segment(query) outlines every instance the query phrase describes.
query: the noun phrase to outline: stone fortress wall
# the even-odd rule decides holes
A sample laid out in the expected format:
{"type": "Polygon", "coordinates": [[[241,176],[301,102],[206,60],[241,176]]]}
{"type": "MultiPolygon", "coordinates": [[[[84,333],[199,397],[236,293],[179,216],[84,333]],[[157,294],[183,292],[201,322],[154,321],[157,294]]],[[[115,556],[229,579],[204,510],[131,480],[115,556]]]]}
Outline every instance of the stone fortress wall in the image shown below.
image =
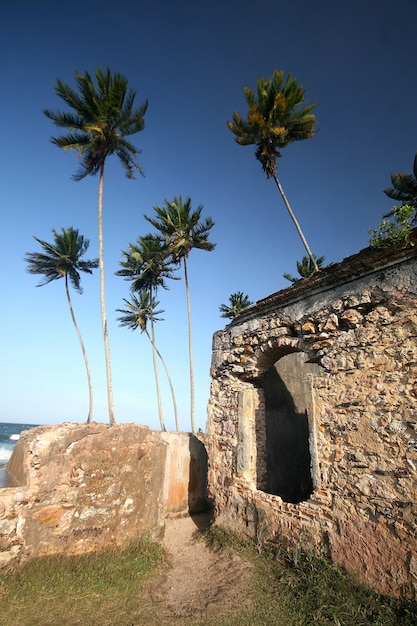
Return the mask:
{"type": "Polygon", "coordinates": [[[316,550],[381,592],[408,597],[417,597],[417,254],[414,248],[377,250],[369,248],[245,309],[235,320],[213,336],[212,377],[206,440],[209,461],[208,484],[215,503],[216,523],[260,541],[282,539],[291,546],[316,550]]]}

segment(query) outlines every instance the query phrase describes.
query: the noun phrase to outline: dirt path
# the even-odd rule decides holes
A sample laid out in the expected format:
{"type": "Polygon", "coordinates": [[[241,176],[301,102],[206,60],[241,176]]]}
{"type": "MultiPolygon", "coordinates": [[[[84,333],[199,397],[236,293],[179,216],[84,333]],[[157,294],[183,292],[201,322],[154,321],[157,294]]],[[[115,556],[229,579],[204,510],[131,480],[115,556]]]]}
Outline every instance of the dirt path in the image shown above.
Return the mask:
{"type": "Polygon", "coordinates": [[[250,597],[252,566],[226,550],[214,551],[208,548],[201,533],[210,523],[210,515],[204,515],[167,520],[165,532],[164,547],[168,556],[168,567],[164,569],[152,586],[151,593],[153,602],[157,603],[162,615],[165,614],[168,619],[176,618],[180,624],[183,618],[193,618],[192,624],[198,624],[199,620],[221,615],[239,607],[250,597]]]}

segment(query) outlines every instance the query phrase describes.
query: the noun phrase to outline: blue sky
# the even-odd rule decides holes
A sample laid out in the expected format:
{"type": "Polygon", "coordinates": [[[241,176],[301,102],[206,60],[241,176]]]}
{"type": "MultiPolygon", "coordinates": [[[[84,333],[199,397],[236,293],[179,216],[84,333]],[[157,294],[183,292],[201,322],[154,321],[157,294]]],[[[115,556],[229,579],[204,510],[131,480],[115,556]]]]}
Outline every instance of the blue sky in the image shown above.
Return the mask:
{"type": "MultiPolygon", "coordinates": [[[[410,171],[417,148],[416,0],[351,0],[347,3],[268,0],[160,1],[156,3],[122,0],[114,4],[87,0],[70,2],[18,0],[3,5],[0,26],[0,53],[2,76],[2,133],[0,198],[2,245],[0,249],[1,310],[0,420],[31,423],[83,422],[88,412],[88,395],[83,360],[67,308],[63,280],[37,289],[37,279],[25,272],[24,254],[38,249],[32,235],[51,241],[51,230],[74,225],[90,242],[88,258],[97,257],[97,178],[74,182],[70,178],[78,167],[75,154],[65,154],[48,141],[56,129],[41,110],[64,108],[52,91],[57,77],[73,84],[74,69],[92,71],[98,66],[122,72],[137,92],[137,103],[149,99],[145,130],[133,138],[146,176],[130,182],[115,159],[106,164],[104,196],[104,226],[107,300],[117,422],[136,422],[159,428],[150,346],[145,336],[118,326],[116,310],[128,294],[128,284],[114,275],[126,245],[151,229],[142,216],[176,195],[191,196],[194,205],[204,204],[203,216],[211,216],[215,223],[210,239],[217,244],[214,252],[192,251],[189,260],[196,380],[196,426],[205,429],[212,334],[226,325],[217,308],[239,289],[255,301],[289,285],[282,273],[293,273],[305,252],[273,182],[267,181],[251,147],[238,147],[226,125],[235,108],[245,114],[243,86],[255,87],[257,76],[269,77],[276,68],[292,73],[304,86],[308,102],[317,102],[318,135],[312,139],[286,148],[277,172],[313,251],[335,263],[369,245],[368,229],[376,226],[393,203],[382,193],[394,171],[410,171]]],[[[179,280],[158,295],[164,318],[156,327],[157,344],[171,371],[183,430],[189,430],[188,348],[184,280],[179,280]]],[[[83,296],[73,292],[73,305],[89,357],[95,393],[95,420],[107,422],[106,392],[99,304],[99,275],[82,277],[83,296]]],[[[174,425],[169,388],[161,369],[165,421],[170,430],[174,425]]]]}

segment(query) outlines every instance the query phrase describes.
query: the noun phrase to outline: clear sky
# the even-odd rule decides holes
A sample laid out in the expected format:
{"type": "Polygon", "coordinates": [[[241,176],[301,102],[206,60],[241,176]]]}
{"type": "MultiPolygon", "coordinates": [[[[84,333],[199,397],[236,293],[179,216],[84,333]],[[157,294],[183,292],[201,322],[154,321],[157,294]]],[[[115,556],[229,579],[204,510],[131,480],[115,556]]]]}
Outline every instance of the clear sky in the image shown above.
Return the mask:
{"type": "MultiPolygon", "coordinates": [[[[117,422],[138,422],[159,428],[150,346],[145,336],[118,326],[115,310],[129,294],[129,284],[114,275],[126,245],[152,229],[142,216],[176,195],[191,196],[194,206],[204,205],[202,216],[211,216],[215,223],[210,239],[217,244],[214,252],[191,251],[189,262],[196,382],[196,426],[205,428],[210,382],[209,373],[213,332],[225,326],[218,309],[234,291],[245,291],[253,302],[289,285],[282,273],[296,274],[296,263],[305,253],[273,181],[267,181],[251,147],[238,147],[226,125],[234,109],[246,113],[243,86],[255,87],[258,75],[266,79],[276,69],[291,73],[304,85],[308,102],[315,102],[320,132],[312,139],[286,147],[277,172],[313,251],[330,262],[339,261],[369,245],[368,229],[376,226],[393,203],[383,193],[393,171],[411,171],[417,144],[417,50],[416,46],[417,0],[315,0],[256,0],[179,0],[99,2],[95,0],[51,1],[18,0],[6,2],[1,10],[0,33],[2,136],[0,156],[1,259],[0,360],[0,421],[55,423],[87,419],[88,393],[83,360],[67,307],[63,280],[36,289],[37,278],[26,273],[24,253],[39,249],[32,236],[52,241],[51,230],[73,226],[91,241],[87,258],[97,257],[97,177],[73,183],[70,176],[77,170],[77,155],[60,151],[48,139],[58,131],[41,110],[65,108],[52,89],[57,77],[74,85],[74,69],[92,71],[98,66],[123,73],[137,92],[137,103],[149,98],[145,130],[134,137],[146,177],[128,181],[116,159],[107,161],[104,194],[104,227],[107,300],[117,422]]],[[[183,430],[190,429],[186,305],[183,279],[172,283],[169,291],[159,293],[160,307],[166,311],[156,328],[156,342],[172,373],[183,430]]],[[[83,295],[72,292],[74,309],[90,359],[95,395],[95,420],[108,421],[99,302],[99,271],[82,277],[83,295]]],[[[169,388],[161,368],[164,413],[168,430],[174,427],[169,388]]]]}

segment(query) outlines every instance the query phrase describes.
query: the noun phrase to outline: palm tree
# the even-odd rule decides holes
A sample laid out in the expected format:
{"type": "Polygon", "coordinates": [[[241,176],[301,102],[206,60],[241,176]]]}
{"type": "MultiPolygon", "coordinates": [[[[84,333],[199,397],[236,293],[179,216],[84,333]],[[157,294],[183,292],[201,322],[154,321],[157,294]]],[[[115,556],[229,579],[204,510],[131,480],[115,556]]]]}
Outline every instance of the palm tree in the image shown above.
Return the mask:
{"type": "Polygon", "coordinates": [[[257,93],[248,87],[244,87],[244,96],[249,108],[246,122],[236,110],[233,114],[233,120],[227,123],[229,129],[236,135],[235,140],[239,145],[257,145],[255,156],[259,160],[268,179],[273,178],[282,197],[315,270],[318,270],[314,257],[277,176],[277,158],[281,156],[281,150],[295,141],[303,140],[312,137],[317,133],[315,129],[316,121],[315,115],[311,113],[317,104],[302,106],[305,101],[304,94],[304,88],[289,74],[284,82],[284,71],[274,71],[272,78],[264,80],[258,77],[257,84],[257,93]]]}
{"type": "Polygon", "coordinates": [[[175,264],[183,264],[186,293],[188,320],[188,332],[190,375],[190,401],[191,423],[192,433],[196,434],[194,403],[194,375],[192,341],[192,327],[190,297],[187,264],[188,255],[193,248],[209,251],[213,250],[216,245],[208,241],[209,233],[214,224],[210,216],[200,223],[203,205],[199,205],[196,210],[192,210],[192,202],[190,196],[183,201],[181,196],[174,198],[172,202],[164,201],[163,207],[154,207],[157,218],[152,218],[145,215],[145,219],[149,221],[165,239],[170,257],[175,264]]]}
{"type": "Polygon", "coordinates": [[[136,92],[128,89],[128,82],[120,73],[112,73],[108,70],[96,69],[94,73],[97,85],[87,70],[82,76],[77,70],[75,74],[78,91],[58,78],[54,91],[70,108],[71,112],[57,112],[45,109],[43,113],[59,127],[67,129],[70,133],[57,137],[53,137],[50,141],[65,151],[74,150],[81,159],[80,167],[73,179],[78,181],[89,175],[99,174],[98,201],[98,225],[101,314],[105,356],[109,419],[111,425],[115,423],[110,352],[108,335],[105,290],[104,248],[103,243],[103,198],[104,168],[107,157],[114,154],[119,158],[128,178],[134,178],[135,171],[141,173],[141,169],[135,160],[140,151],[125,138],[144,130],[144,117],[147,107],[147,100],[138,109],[133,109],[136,92]]]}
{"type": "Polygon", "coordinates": [[[91,274],[93,269],[98,267],[98,259],[90,260],[81,260],[89,246],[89,241],[79,234],[78,230],[71,227],[67,229],[62,229],[62,233],[52,230],[54,237],[54,243],[50,244],[36,237],[33,238],[41,245],[44,252],[26,253],[25,260],[28,264],[27,271],[31,274],[39,274],[44,276],[44,280],[36,286],[42,286],[56,280],[64,278],[66,294],[71,316],[82,351],[86,369],[89,392],[89,410],[87,420],[88,424],[92,421],[93,405],[93,390],[89,365],[85,348],[74,314],[68,284],[68,279],[78,293],[82,293],[80,272],[91,274]]]}
{"type": "MultiPolygon", "coordinates": [[[[299,277],[303,278],[311,276],[316,270],[312,263],[311,258],[307,256],[303,256],[302,261],[297,261],[296,264],[299,277]]],[[[316,262],[316,266],[320,269],[323,265],[325,258],[324,256],[318,257],[314,254],[314,258],[316,262]]],[[[293,283],[297,282],[300,278],[295,277],[288,273],[284,273],[283,277],[293,283]]]]}
{"type": "MultiPolygon", "coordinates": [[[[122,251],[123,259],[120,263],[122,269],[116,272],[116,275],[122,276],[131,281],[131,292],[148,292],[149,301],[152,305],[159,287],[167,289],[165,280],[172,277],[173,270],[168,258],[168,252],[163,240],[155,235],[149,234],[143,237],[139,237],[136,244],[129,244],[129,251],[122,251]]],[[[153,361],[156,384],[159,417],[162,430],[165,430],[157,365],[154,326],[154,317],[149,315],[151,326],[151,342],[153,349],[153,361]]],[[[178,416],[175,415],[176,423],[178,428],[178,416]]]]}
{"type": "Polygon", "coordinates": [[[249,296],[240,291],[237,292],[233,293],[229,296],[229,305],[222,304],[219,308],[222,318],[226,318],[233,319],[238,316],[241,311],[246,308],[254,304],[249,300],[249,296]]]}
{"type": "MultiPolygon", "coordinates": [[[[123,299],[127,309],[117,309],[117,312],[123,313],[123,316],[118,319],[120,326],[125,326],[135,330],[139,328],[145,333],[151,344],[153,350],[159,357],[166,373],[170,388],[174,410],[176,429],[179,433],[179,426],[177,406],[173,385],[166,363],[156,346],[155,342],[149,334],[146,326],[149,319],[153,327],[155,321],[158,321],[162,318],[155,317],[164,311],[155,309],[160,303],[151,298],[148,291],[142,290],[139,293],[139,298],[134,294],[131,295],[131,300],[123,299]]],[[[161,429],[165,431],[165,425],[161,420],[161,429]]],[[[159,386],[157,377],[157,386],[159,386]]]]}
{"type": "MultiPolygon", "coordinates": [[[[410,206],[416,208],[416,213],[413,221],[416,221],[417,217],[417,151],[414,159],[413,174],[407,173],[395,173],[391,175],[392,188],[385,189],[384,192],[387,196],[397,201],[399,201],[404,205],[410,206]]],[[[383,217],[387,217],[393,215],[392,211],[383,217]]]]}

